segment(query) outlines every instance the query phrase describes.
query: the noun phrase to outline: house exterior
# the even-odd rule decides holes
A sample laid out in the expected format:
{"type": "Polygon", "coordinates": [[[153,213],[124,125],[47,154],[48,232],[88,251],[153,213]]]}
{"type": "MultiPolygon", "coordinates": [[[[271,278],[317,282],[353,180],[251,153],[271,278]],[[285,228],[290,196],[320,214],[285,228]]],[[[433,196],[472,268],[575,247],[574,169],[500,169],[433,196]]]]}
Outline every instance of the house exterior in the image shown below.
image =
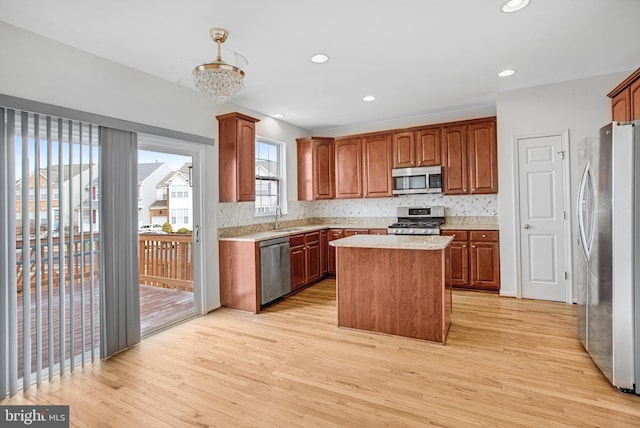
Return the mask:
{"type": "Polygon", "coordinates": [[[155,162],[153,163],[144,163],[138,164],[138,225],[150,223],[156,223],[163,224],[167,217],[162,215],[162,209],[166,211],[166,207],[157,207],[156,202],[166,201],[166,199],[157,189],[159,184],[171,171],[170,167],[164,162],[155,162]]]}
{"type": "MultiPolygon", "coordinates": [[[[28,217],[30,224],[30,235],[35,235],[35,212],[39,209],[40,234],[49,231],[58,231],[60,224],[60,211],[62,206],[62,224],[66,227],[72,226],[74,232],[85,231],[89,230],[88,213],[86,222],[82,220],[81,206],[85,205],[90,197],[90,186],[86,184],[94,177],[98,177],[98,165],[78,164],[62,165],[63,183],[59,186],[59,178],[60,166],[56,165],[52,166],[48,176],[46,168],[40,168],[37,174],[40,194],[39,201],[35,202],[35,192],[36,174],[32,173],[29,177],[28,193],[29,201],[29,210],[28,217]],[[51,192],[52,222],[48,217],[48,192],[51,192]],[[69,193],[71,197],[72,215],[69,214],[69,193]]],[[[16,224],[18,236],[21,232],[22,224],[25,217],[23,213],[23,189],[22,180],[17,180],[16,185],[16,224]]],[[[97,187],[97,178],[93,179],[97,187]]]]}
{"type": "Polygon", "coordinates": [[[151,205],[151,209],[153,222],[162,224],[167,221],[172,224],[173,231],[183,228],[193,230],[193,196],[190,177],[191,176],[192,163],[185,163],[177,171],[173,171],[167,174],[157,185],[157,200],[151,205]]]}

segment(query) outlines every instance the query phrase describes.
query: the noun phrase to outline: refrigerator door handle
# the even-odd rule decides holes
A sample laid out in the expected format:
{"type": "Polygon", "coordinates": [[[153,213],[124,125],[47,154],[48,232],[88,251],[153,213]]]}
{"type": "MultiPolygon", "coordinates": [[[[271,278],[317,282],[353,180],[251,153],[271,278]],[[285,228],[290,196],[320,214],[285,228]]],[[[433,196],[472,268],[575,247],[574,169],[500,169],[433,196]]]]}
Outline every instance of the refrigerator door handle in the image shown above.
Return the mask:
{"type": "Polygon", "coordinates": [[[593,177],[590,170],[590,163],[587,162],[579,184],[577,207],[577,212],[578,228],[581,246],[584,252],[586,259],[589,260],[593,241],[593,235],[594,229],[593,224],[595,213],[595,199],[593,181],[593,177]],[[585,214],[588,210],[586,219],[585,214]],[[587,220],[590,224],[586,224],[587,220]]]}

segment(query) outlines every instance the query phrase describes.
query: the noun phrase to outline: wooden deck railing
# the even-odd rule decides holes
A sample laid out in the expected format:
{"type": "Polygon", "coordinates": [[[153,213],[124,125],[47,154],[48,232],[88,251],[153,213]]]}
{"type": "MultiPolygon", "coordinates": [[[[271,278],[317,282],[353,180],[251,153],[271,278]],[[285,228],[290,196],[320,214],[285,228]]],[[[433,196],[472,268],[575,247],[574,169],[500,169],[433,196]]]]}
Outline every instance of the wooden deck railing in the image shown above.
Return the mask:
{"type": "MultiPolygon", "coordinates": [[[[139,234],[139,284],[193,292],[193,257],[192,236],[172,234],[166,235],[139,234]]],[[[46,290],[50,276],[53,280],[53,287],[59,287],[61,270],[64,269],[64,285],[69,285],[72,271],[74,282],[82,279],[87,280],[91,278],[90,260],[94,262],[93,271],[94,279],[99,277],[99,234],[75,234],[72,242],[66,236],[64,248],[64,261],[60,264],[60,244],[58,236],[52,239],[52,248],[50,249],[46,238],[41,239],[39,248],[40,254],[39,270],[41,287],[46,290]],[[53,257],[53,270],[49,272],[49,257],[53,257]]],[[[18,293],[23,292],[23,276],[27,274],[31,290],[35,288],[36,278],[36,241],[32,238],[29,244],[29,272],[25,273],[23,269],[22,239],[17,239],[16,244],[16,284],[18,293]]]]}
{"type": "MultiPolygon", "coordinates": [[[[41,284],[44,289],[48,286],[49,278],[53,278],[53,287],[58,287],[61,271],[64,270],[64,285],[69,285],[72,272],[74,281],[82,279],[87,280],[91,278],[90,262],[93,261],[93,275],[97,279],[99,271],[99,233],[92,234],[88,233],[75,234],[72,240],[65,236],[64,253],[64,261],[60,263],[60,237],[52,237],[52,247],[49,249],[48,238],[41,238],[39,250],[40,254],[40,266],[39,271],[41,284]],[[49,271],[49,257],[53,258],[53,270],[49,271]]],[[[22,292],[24,282],[23,277],[25,273],[23,269],[23,241],[21,237],[16,240],[16,277],[17,293],[22,292]]],[[[32,238],[29,243],[29,270],[28,274],[30,287],[34,290],[36,281],[36,239],[32,238]]]]}
{"type": "Polygon", "coordinates": [[[139,279],[141,285],[150,285],[158,287],[175,289],[185,291],[193,291],[193,255],[192,236],[173,234],[165,235],[139,234],[139,279]]]}

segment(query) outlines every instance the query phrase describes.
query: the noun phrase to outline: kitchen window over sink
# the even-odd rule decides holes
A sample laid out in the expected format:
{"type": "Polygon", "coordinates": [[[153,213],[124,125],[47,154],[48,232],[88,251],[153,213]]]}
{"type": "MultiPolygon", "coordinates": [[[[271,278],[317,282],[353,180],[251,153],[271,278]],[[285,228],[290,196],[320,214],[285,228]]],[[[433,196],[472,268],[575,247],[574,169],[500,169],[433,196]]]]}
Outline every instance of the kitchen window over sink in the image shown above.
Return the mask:
{"type": "Polygon", "coordinates": [[[282,212],[286,212],[286,198],[284,180],[284,173],[285,145],[282,143],[262,138],[257,138],[256,142],[255,177],[256,175],[255,192],[255,211],[256,215],[275,215],[277,206],[280,206],[282,212]]]}

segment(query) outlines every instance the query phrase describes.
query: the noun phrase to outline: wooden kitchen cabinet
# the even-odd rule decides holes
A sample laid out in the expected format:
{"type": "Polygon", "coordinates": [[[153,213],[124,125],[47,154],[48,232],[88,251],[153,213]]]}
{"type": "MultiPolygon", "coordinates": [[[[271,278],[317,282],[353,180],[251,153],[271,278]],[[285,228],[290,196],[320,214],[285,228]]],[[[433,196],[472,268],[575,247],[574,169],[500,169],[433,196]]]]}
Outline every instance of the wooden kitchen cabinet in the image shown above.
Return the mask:
{"type": "Polygon", "coordinates": [[[416,153],[415,135],[414,131],[406,131],[404,132],[398,132],[393,134],[392,139],[393,163],[393,168],[412,167],[416,166],[416,153]]]}
{"type": "Polygon", "coordinates": [[[391,139],[391,134],[382,134],[373,136],[365,137],[362,144],[363,156],[363,196],[368,198],[375,197],[389,197],[393,196],[391,171],[393,166],[392,158],[391,139]]]}
{"type": "Polygon", "coordinates": [[[338,139],[335,142],[335,195],[336,199],[351,198],[360,198],[363,196],[362,173],[362,139],[359,137],[350,137],[352,138],[338,139]]]}
{"type": "Polygon", "coordinates": [[[321,230],[320,233],[320,264],[321,276],[327,275],[329,271],[328,268],[328,258],[329,254],[328,237],[328,230],[321,230]]]}
{"type": "Polygon", "coordinates": [[[471,287],[480,289],[498,291],[500,286],[499,275],[499,254],[498,231],[471,231],[469,240],[470,250],[470,283],[471,287]]]}
{"type": "Polygon", "coordinates": [[[640,68],[622,82],[608,94],[612,101],[611,108],[613,121],[624,122],[635,120],[640,120],[640,68]]]}
{"type": "Polygon", "coordinates": [[[258,242],[234,241],[219,241],[220,287],[220,297],[222,306],[258,313],[260,309],[259,284],[260,262],[258,242]]]}
{"type": "Polygon", "coordinates": [[[305,234],[306,265],[307,263],[306,284],[313,282],[321,278],[320,247],[320,232],[313,232],[305,234]]]}
{"type": "Polygon", "coordinates": [[[289,238],[290,248],[291,290],[295,291],[321,278],[320,243],[320,232],[310,232],[310,233],[292,236],[289,238]]]}
{"type": "Polygon", "coordinates": [[[392,140],[393,168],[417,167],[430,166],[441,166],[441,136],[442,128],[438,126],[414,130],[393,133],[392,140]]]}
{"type": "Polygon", "coordinates": [[[457,230],[440,231],[443,236],[452,236],[453,240],[450,246],[450,262],[451,282],[453,286],[467,286],[469,283],[469,259],[468,236],[467,231],[457,230]]]}
{"type": "MultiPolygon", "coordinates": [[[[335,247],[329,245],[328,250],[328,272],[331,276],[336,274],[336,254],[335,247]]],[[[340,239],[346,236],[343,229],[330,229],[328,232],[328,240],[329,242],[333,240],[340,239]]]]}
{"type": "Polygon", "coordinates": [[[388,233],[388,229],[384,228],[379,228],[381,229],[370,229],[368,230],[368,234],[373,235],[387,235],[388,233]]]}
{"type": "Polygon", "coordinates": [[[416,167],[433,166],[440,166],[442,162],[441,157],[441,139],[442,127],[429,127],[416,131],[416,167]]]}
{"type": "Polygon", "coordinates": [[[298,199],[303,201],[335,199],[335,171],[334,138],[316,137],[308,137],[297,139],[297,161],[298,183],[298,199]]]}
{"type": "Polygon", "coordinates": [[[498,291],[500,286],[499,255],[499,236],[498,231],[488,230],[471,231],[461,230],[442,230],[441,235],[446,236],[452,236],[454,239],[450,246],[450,259],[451,281],[452,285],[458,288],[465,288],[489,291],[498,291]]]}
{"type": "Polygon", "coordinates": [[[223,115],[216,116],[219,125],[219,202],[239,202],[255,200],[255,123],[260,120],[238,113],[231,113],[223,115]]]}
{"type": "Polygon", "coordinates": [[[467,125],[455,125],[443,127],[443,145],[442,149],[443,161],[443,193],[451,195],[468,193],[468,168],[467,125]]]}
{"type": "Polygon", "coordinates": [[[346,228],[348,229],[344,229],[344,237],[349,237],[349,236],[365,234],[369,234],[369,229],[353,228],[346,228]]]}
{"type": "Polygon", "coordinates": [[[478,194],[497,193],[498,178],[497,165],[497,144],[495,118],[477,120],[454,124],[443,128],[442,137],[443,183],[443,193],[451,195],[460,194],[478,194]]]}
{"type": "Polygon", "coordinates": [[[498,189],[497,164],[497,154],[496,123],[494,119],[482,122],[474,123],[469,125],[468,139],[469,181],[469,194],[484,194],[497,193],[498,189]]]}
{"type": "Polygon", "coordinates": [[[291,282],[291,290],[294,291],[303,287],[306,283],[306,267],[305,244],[305,239],[304,235],[297,235],[289,237],[290,247],[290,260],[291,282]]]}

